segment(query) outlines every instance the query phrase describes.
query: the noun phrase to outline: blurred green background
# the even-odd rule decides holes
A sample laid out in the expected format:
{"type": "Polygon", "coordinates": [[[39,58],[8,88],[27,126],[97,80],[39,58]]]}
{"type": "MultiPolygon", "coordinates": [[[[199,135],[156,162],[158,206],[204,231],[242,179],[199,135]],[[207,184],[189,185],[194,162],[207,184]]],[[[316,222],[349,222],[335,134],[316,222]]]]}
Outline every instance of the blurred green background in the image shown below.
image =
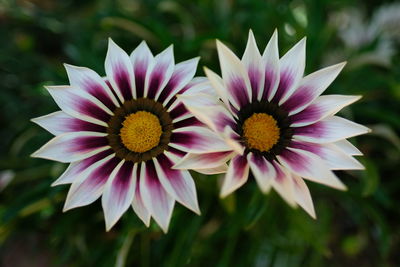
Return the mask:
{"type": "Polygon", "coordinates": [[[400,266],[400,139],[400,3],[374,0],[306,0],[290,1],[202,0],[190,1],[66,0],[62,1],[40,0],[0,0],[0,266],[298,266],[400,266]],[[266,196],[261,194],[253,180],[224,201],[218,198],[219,177],[195,176],[203,216],[197,216],[181,206],[176,205],[168,234],[164,234],[154,222],[148,230],[130,209],[110,232],[106,233],[100,202],[64,213],[61,209],[69,186],[49,187],[67,165],[44,160],[29,158],[30,154],[52,137],[28,119],[59,110],[42,85],[49,84],[67,84],[67,78],[62,62],[89,67],[103,75],[108,36],[130,53],[144,38],[155,53],[174,43],[176,60],[180,61],[200,55],[201,59],[197,75],[203,75],[202,65],[219,72],[215,43],[216,37],[226,43],[238,54],[242,56],[250,27],[253,31],[262,51],[274,29],[278,29],[281,55],[303,37],[307,36],[307,74],[327,65],[347,60],[348,64],[326,93],[363,95],[363,99],[342,111],[341,115],[373,128],[373,133],[352,140],[366,156],[360,158],[367,171],[337,172],[348,188],[349,192],[340,192],[309,182],[318,217],[315,221],[300,209],[291,209],[274,191],[266,196]]]}

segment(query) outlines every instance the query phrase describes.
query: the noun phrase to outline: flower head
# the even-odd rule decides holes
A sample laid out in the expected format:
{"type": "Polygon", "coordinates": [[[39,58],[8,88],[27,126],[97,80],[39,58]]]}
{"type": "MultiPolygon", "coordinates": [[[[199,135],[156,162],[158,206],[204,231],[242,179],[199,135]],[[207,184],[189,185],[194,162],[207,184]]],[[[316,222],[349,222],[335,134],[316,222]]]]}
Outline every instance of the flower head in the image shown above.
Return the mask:
{"type": "MultiPolygon", "coordinates": [[[[90,204],[101,196],[107,231],[113,226],[127,209],[131,206],[143,222],[148,225],[152,216],[166,233],[175,201],[179,202],[196,213],[200,213],[193,179],[187,170],[177,170],[170,168],[190,150],[200,152],[209,151],[211,144],[223,143],[221,139],[192,116],[176,96],[188,92],[200,92],[208,88],[206,78],[193,78],[197,69],[198,57],[175,65],[172,46],[154,57],[144,41],[129,56],[110,39],[105,63],[106,77],[102,78],[95,72],[87,68],[65,65],[70,82],[69,86],[48,86],[47,89],[61,110],[32,120],[56,136],[32,155],[36,157],[70,163],[69,167],[53,185],[71,184],[64,210],[90,204]]],[[[204,172],[217,173],[225,170],[224,164],[216,168],[204,172]]]]}
{"type": "Polygon", "coordinates": [[[230,159],[229,167],[222,186],[221,197],[226,196],[242,186],[248,180],[250,169],[262,192],[267,193],[272,186],[292,206],[301,205],[311,216],[316,217],[309,191],[303,178],[339,189],[346,189],[332,171],[340,169],[363,169],[362,165],[352,156],[361,154],[346,138],[366,133],[368,128],[334,115],[342,108],[358,100],[359,96],[319,95],[333,82],[346,63],[340,63],[320,70],[303,77],[305,65],[305,38],[287,52],[283,57],[279,58],[276,30],[263,53],[259,52],[253,35],[250,30],[248,43],[241,61],[224,45],[217,40],[217,45],[222,74],[222,78],[210,70],[204,69],[218,97],[202,94],[182,96],[182,100],[188,109],[200,120],[221,136],[231,148],[229,151],[212,152],[212,157],[208,154],[189,153],[174,167],[179,168],[196,168],[200,165],[204,168],[212,168],[230,159]]]}

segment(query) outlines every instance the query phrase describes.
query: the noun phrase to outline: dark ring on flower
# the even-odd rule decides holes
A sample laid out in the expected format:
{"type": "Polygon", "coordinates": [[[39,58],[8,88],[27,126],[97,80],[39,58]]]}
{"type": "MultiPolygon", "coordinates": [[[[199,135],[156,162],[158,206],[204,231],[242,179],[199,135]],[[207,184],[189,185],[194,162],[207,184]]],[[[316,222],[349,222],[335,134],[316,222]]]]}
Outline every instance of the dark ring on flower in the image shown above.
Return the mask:
{"type": "Polygon", "coordinates": [[[109,144],[115,152],[116,156],[127,161],[140,162],[148,161],[162,153],[167,149],[173,129],[174,129],[171,117],[165,107],[160,103],[151,99],[145,98],[139,98],[126,101],[124,103],[121,107],[116,108],[113,115],[108,123],[107,133],[108,133],[107,137],[109,144]],[[120,131],[122,127],[122,124],[127,116],[138,111],[146,111],[156,115],[162,128],[162,133],[158,145],[146,152],[140,153],[129,150],[122,142],[120,135],[120,131]]]}

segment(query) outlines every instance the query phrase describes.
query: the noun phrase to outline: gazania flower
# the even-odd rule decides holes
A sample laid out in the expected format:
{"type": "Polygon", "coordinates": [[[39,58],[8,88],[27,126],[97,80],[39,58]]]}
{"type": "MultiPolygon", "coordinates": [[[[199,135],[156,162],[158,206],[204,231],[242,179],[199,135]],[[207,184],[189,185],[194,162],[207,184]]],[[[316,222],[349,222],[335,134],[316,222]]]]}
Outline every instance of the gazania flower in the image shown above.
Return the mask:
{"type": "Polygon", "coordinates": [[[305,65],[305,38],[298,43],[279,59],[276,31],[272,37],[261,57],[251,31],[242,61],[238,58],[224,45],[217,40],[217,45],[222,74],[222,79],[210,70],[205,70],[212,85],[219,97],[202,94],[180,97],[187,108],[200,120],[221,136],[232,151],[222,151],[207,155],[196,153],[189,153],[174,167],[179,168],[195,168],[199,166],[211,168],[231,159],[222,187],[221,196],[226,196],[242,186],[248,180],[250,169],[262,192],[268,192],[272,186],[292,206],[300,205],[314,218],[315,214],[309,191],[303,179],[306,179],[339,189],[346,189],[331,170],[362,169],[362,165],[351,156],[361,154],[346,138],[366,133],[368,128],[334,115],[341,109],[359,99],[358,96],[320,95],[332,82],[343,68],[345,63],[334,65],[320,70],[303,77],[305,65]]]}
{"type": "MultiPolygon", "coordinates": [[[[142,221],[148,226],[152,216],[166,233],[176,200],[196,213],[200,213],[197,200],[195,185],[189,172],[185,170],[176,170],[171,168],[188,150],[200,152],[212,149],[211,145],[221,143],[222,139],[215,135],[201,123],[193,117],[176,97],[178,93],[201,91],[208,88],[206,78],[193,78],[197,69],[198,57],[175,65],[172,46],[154,57],[144,41],[129,56],[110,39],[105,64],[106,78],[101,77],[93,71],[87,68],[65,65],[70,82],[70,86],[50,86],[46,88],[62,110],[45,116],[32,120],[56,136],[36,152],[32,156],[68,163],[69,167],[53,185],[72,183],[67,198],[64,210],[90,204],[101,196],[107,231],[111,228],[131,205],[142,221]]],[[[215,169],[202,171],[209,173],[224,171],[224,164],[215,169]]]]}

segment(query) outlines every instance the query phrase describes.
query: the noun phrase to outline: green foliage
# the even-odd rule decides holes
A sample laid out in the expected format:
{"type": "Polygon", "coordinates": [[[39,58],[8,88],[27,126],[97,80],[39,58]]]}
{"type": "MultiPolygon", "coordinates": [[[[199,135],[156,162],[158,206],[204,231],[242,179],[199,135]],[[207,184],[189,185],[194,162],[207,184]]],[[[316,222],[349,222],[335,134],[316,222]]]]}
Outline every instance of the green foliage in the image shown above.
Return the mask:
{"type": "MultiPolygon", "coordinates": [[[[391,37],[383,30],[371,38],[356,45],[349,45],[340,35],[347,26],[345,20],[335,19],[335,14],[351,9],[364,12],[366,23],[373,22],[374,12],[382,5],[377,1],[362,1],[340,0],[333,1],[301,0],[294,1],[198,0],[194,1],[174,0],[158,1],[100,0],[96,1],[0,0],[0,111],[0,266],[204,266],[340,266],[398,266],[400,262],[400,175],[398,169],[400,165],[400,69],[399,36],[391,37]],[[200,65],[219,71],[215,45],[216,37],[226,43],[239,54],[243,53],[249,28],[253,29],[260,48],[264,48],[275,27],[279,30],[279,42],[281,54],[303,37],[307,35],[307,73],[329,64],[347,60],[348,65],[326,93],[363,95],[362,100],[343,111],[341,115],[371,127],[374,133],[353,140],[365,155],[362,159],[367,171],[338,172],[339,176],[349,188],[349,192],[340,192],[309,182],[318,217],[315,221],[300,209],[291,209],[274,191],[267,195],[261,194],[253,179],[233,195],[223,200],[218,197],[219,177],[207,177],[195,174],[202,216],[197,216],[178,204],[174,212],[169,232],[165,236],[154,223],[148,230],[130,209],[110,232],[106,232],[100,203],[62,213],[62,208],[68,186],[49,187],[62,172],[66,165],[28,157],[51,136],[28,120],[43,115],[58,109],[42,86],[48,84],[67,84],[67,78],[62,63],[87,66],[104,75],[104,61],[108,37],[112,38],[128,52],[145,39],[156,54],[173,42],[177,61],[201,55],[200,65]],[[386,57],[377,52],[380,42],[389,38],[393,52],[386,57]]],[[[363,35],[367,32],[357,31],[350,36],[363,35]]],[[[200,67],[197,75],[204,75],[200,67]]]]}

